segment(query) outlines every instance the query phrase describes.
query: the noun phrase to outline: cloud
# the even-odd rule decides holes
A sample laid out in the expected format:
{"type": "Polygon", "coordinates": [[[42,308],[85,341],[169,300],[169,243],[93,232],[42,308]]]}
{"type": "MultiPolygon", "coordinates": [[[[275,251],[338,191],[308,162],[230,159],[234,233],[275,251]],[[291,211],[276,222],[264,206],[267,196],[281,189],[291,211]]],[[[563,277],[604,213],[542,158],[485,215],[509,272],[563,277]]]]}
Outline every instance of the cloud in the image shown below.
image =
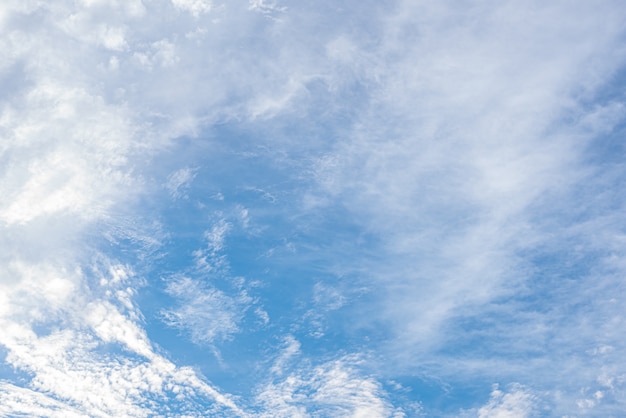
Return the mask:
{"type": "Polygon", "coordinates": [[[197,170],[189,168],[182,168],[170,174],[165,185],[165,187],[169,192],[173,199],[186,198],[187,196],[187,192],[193,180],[197,174],[197,170]]]}
{"type": "Polygon", "coordinates": [[[519,386],[512,387],[510,391],[506,392],[500,391],[496,385],[492,392],[489,402],[478,410],[478,418],[522,418],[532,416],[537,412],[535,404],[534,396],[519,386]]]}
{"type": "Polygon", "coordinates": [[[162,313],[166,324],[189,332],[193,342],[197,344],[210,344],[218,340],[231,339],[234,334],[240,331],[239,324],[252,300],[249,296],[243,293],[236,297],[231,296],[202,282],[185,277],[171,279],[167,284],[166,291],[175,298],[177,307],[170,309],[165,309],[162,313]]]}
{"type": "Polygon", "coordinates": [[[353,356],[347,356],[315,366],[311,365],[307,359],[301,359],[300,343],[289,335],[285,340],[283,351],[278,356],[272,368],[273,376],[270,382],[259,387],[256,400],[263,410],[259,416],[292,417],[326,416],[349,417],[405,417],[401,410],[392,407],[380,383],[373,378],[362,376],[359,371],[360,358],[353,356]],[[300,366],[292,367],[295,362],[299,362],[300,366]]]}
{"type": "Polygon", "coordinates": [[[289,335],[284,338],[282,350],[275,360],[270,370],[274,375],[278,376],[282,376],[288,369],[288,365],[293,362],[294,358],[301,355],[301,346],[300,342],[290,335],[289,335]]]}
{"type": "Polygon", "coordinates": [[[288,8],[279,6],[277,2],[269,2],[265,0],[249,0],[249,9],[252,10],[257,11],[266,15],[271,16],[277,13],[283,13],[287,11],[288,8]]]}
{"type": "Polygon", "coordinates": [[[212,8],[212,3],[207,0],[172,0],[172,4],[178,9],[190,12],[192,14],[196,17],[200,16],[202,14],[210,12],[212,8]]]}
{"type": "Polygon", "coordinates": [[[111,266],[97,282],[104,290],[94,289],[93,293],[83,288],[81,294],[71,284],[80,289],[88,282],[78,270],[72,276],[48,266],[48,271],[22,267],[14,284],[5,284],[3,291],[11,301],[0,319],[3,331],[0,342],[8,351],[6,362],[18,370],[27,372],[30,376],[27,388],[12,388],[5,396],[18,397],[19,401],[12,400],[3,405],[10,412],[48,410],[51,416],[74,412],[89,416],[142,416],[169,411],[194,412],[202,411],[202,405],[209,402],[214,409],[224,409],[237,416],[245,415],[232,400],[201,380],[192,370],[178,367],[154,352],[152,345],[138,322],[140,318],[132,301],[132,290],[127,286],[134,276],[120,266],[111,266]],[[94,294],[100,292],[107,299],[100,299],[94,294]],[[32,281],[42,281],[43,287],[32,281]]]}
{"type": "MultiPolygon", "coordinates": [[[[617,1],[582,4],[529,2],[347,3],[283,4],[279,2],[243,1],[220,5],[205,0],[139,1],[5,1],[0,7],[0,76],[3,86],[0,122],[0,318],[8,364],[29,375],[22,383],[2,382],[2,414],[131,416],[220,413],[246,415],[236,403],[189,369],[171,364],[151,340],[136,300],[142,286],[160,286],[141,267],[151,265],[169,232],[158,217],[165,204],[146,196],[161,184],[178,203],[205,204],[190,195],[202,174],[225,186],[214,191],[216,207],[232,198],[238,214],[217,219],[205,232],[205,245],[188,254],[194,264],[166,274],[165,290],[175,305],[157,309],[168,324],[188,334],[198,345],[219,343],[249,332],[244,317],[257,300],[248,295],[247,280],[234,276],[231,258],[242,241],[226,239],[238,226],[255,235],[258,253],[270,254],[281,245],[290,250],[282,270],[269,262],[255,272],[266,287],[264,303],[284,294],[284,277],[298,276],[291,297],[305,287],[314,297],[290,301],[314,324],[321,345],[330,327],[364,351],[372,350],[391,360],[378,367],[341,355],[297,367],[292,360],[304,356],[296,336],[285,343],[284,352],[270,368],[273,374],[252,402],[267,416],[329,414],[351,416],[365,413],[382,416],[396,413],[380,384],[365,368],[381,369],[385,375],[430,373],[457,382],[523,382],[508,392],[496,390],[479,415],[528,414],[537,393],[542,393],[555,414],[612,413],[624,405],[623,288],[623,168],[620,159],[624,112],[620,73],[624,63],[622,9],[617,1]],[[202,152],[253,156],[228,170],[235,180],[202,170],[202,152]],[[244,189],[261,191],[271,207],[256,208],[242,197],[244,189]],[[175,165],[173,151],[185,146],[198,159],[175,165]],[[139,258],[138,274],[125,264],[139,258]],[[244,170],[253,181],[238,180],[244,170]],[[254,226],[270,219],[265,229],[254,226]]],[[[298,328],[301,317],[283,306],[277,310],[254,308],[269,333],[298,328]]]]}
{"type": "Polygon", "coordinates": [[[5,152],[4,157],[7,176],[2,192],[8,198],[0,208],[0,220],[7,226],[24,224],[41,217],[69,213],[86,221],[101,217],[116,196],[134,185],[125,168],[125,158],[132,148],[133,131],[121,110],[106,105],[102,100],[81,89],[75,89],[52,82],[44,82],[29,91],[25,97],[6,107],[1,127],[9,133],[4,146],[12,152],[5,152]]]}
{"type": "Polygon", "coordinates": [[[24,416],[55,417],[83,418],[89,416],[82,413],[78,410],[43,394],[16,386],[4,381],[0,381],[0,413],[9,416],[9,414],[19,414],[24,416]]]}
{"type": "MultiPolygon", "coordinates": [[[[477,306],[511,293],[527,278],[528,266],[520,255],[554,232],[535,223],[540,208],[561,191],[575,187],[586,171],[582,145],[592,143],[595,133],[582,126],[564,122],[572,114],[583,115],[590,111],[577,95],[590,94],[597,85],[591,80],[609,77],[623,61],[609,58],[622,37],[618,19],[603,20],[614,5],[609,1],[594,11],[583,6],[560,11],[559,6],[519,5],[498,5],[461,9],[404,2],[385,22],[382,39],[373,55],[377,73],[384,74],[369,97],[366,110],[330,152],[319,159],[316,172],[320,193],[318,199],[347,209],[360,226],[381,239],[381,257],[370,262],[367,254],[355,262],[354,272],[365,269],[372,278],[372,286],[387,295],[381,307],[396,330],[395,344],[400,352],[441,341],[441,324],[463,314],[464,306],[477,306]],[[572,26],[584,16],[584,24],[572,26]]],[[[612,129],[619,118],[606,120],[602,129],[612,129]]]]}
{"type": "MultiPolygon", "coordinates": [[[[193,370],[175,365],[156,352],[142,325],[142,317],[133,298],[144,282],[96,249],[104,235],[116,244],[146,227],[129,230],[127,215],[137,218],[137,198],[147,191],[141,174],[147,162],[175,136],[196,132],[196,118],[222,113],[218,108],[235,95],[241,77],[222,77],[218,68],[211,77],[197,72],[207,64],[197,60],[196,42],[213,42],[211,34],[187,37],[186,19],[177,22],[169,31],[153,30],[174,7],[191,13],[196,20],[211,10],[209,2],[177,2],[145,6],[140,2],[112,2],[86,1],[49,4],[13,2],[2,5],[3,56],[2,75],[10,78],[13,88],[3,99],[0,126],[3,134],[0,221],[3,253],[0,266],[2,346],[7,350],[6,364],[28,374],[20,386],[2,382],[2,412],[8,414],[96,416],[205,415],[210,413],[246,416],[233,400],[202,380],[193,370]],[[215,80],[208,89],[216,99],[212,105],[199,98],[187,106],[189,89],[196,89],[200,80],[215,80]],[[188,69],[185,86],[173,88],[167,71],[188,69]],[[90,264],[93,257],[104,261],[110,268],[90,264]],[[175,100],[170,92],[181,92],[175,100]]],[[[204,339],[227,338],[236,330],[238,316],[248,300],[243,292],[236,300],[213,288],[182,288],[177,280],[168,286],[171,293],[192,305],[170,314],[186,324],[203,312],[197,332],[211,330],[210,324],[218,324],[218,330],[204,339]],[[212,312],[198,310],[206,303],[218,303],[212,312]]],[[[180,172],[167,183],[174,196],[191,181],[191,172],[180,172]]],[[[208,234],[209,246],[202,257],[209,258],[220,251],[220,229],[208,234]]],[[[225,65],[242,67],[248,59],[241,55],[225,65]]]]}
{"type": "MultiPolygon", "coordinates": [[[[136,291],[146,283],[114,259],[96,249],[100,244],[120,246],[129,238],[140,254],[159,246],[159,236],[140,236],[154,227],[131,224],[138,219],[137,198],[147,190],[142,174],[147,162],[177,133],[189,132],[186,114],[167,131],[146,119],[158,111],[141,101],[142,94],[133,93],[133,80],[178,66],[180,48],[161,33],[141,32],[155,16],[140,2],[83,1],[48,4],[15,2],[2,4],[3,56],[2,77],[9,77],[14,87],[3,98],[0,125],[4,138],[0,150],[3,200],[0,204],[0,220],[3,253],[0,266],[2,344],[7,350],[6,363],[29,376],[17,386],[3,382],[3,412],[39,415],[134,416],[185,413],[202,414],[210,410],[237,416],[245,415],[233,401],[198,377],[194,371],[174,365],[156,352],[142,324],[142,315],[134,302],[136,291]],[[147,64],[132,59],[136,56],[146,56],[147,64]]],[[[191,172],[180,172],[169,183],[171,193],[181,192],[191,180],[191,172]]],[[[196,15],[206,12],[207,2],[176,4],[196,15]]]]}
{"type": "Polygon", "coordinates": [[[310,322],[311,327],[310,331],[310,335],[319,338],[323,337],[326,329],[326,323],[329,313],[341,308],[346,304],[347,300],[346,296],[337,288],[318,282],[313,287],[313,307],[305,313],[304,319],[310,322]]]}
{"type": "MultiPolygon", "coordinates": [[[[343,70],[342,74],[369,86],[356,118],[317,159],[313,171],[316,185],[303,200],[302,211],[327,218],[338,213],[378,245],[370,247],[355,244],[357,233],[342,243],[336,228],[320,221],[318,235],[327,234],[345,251],[323,255],[325,266],[371,289],[373,304],[345,310],[349,325],[378,336],[380,320],[389,325],[384,351],[398,360],[392,374],[433,368],[452,380],[463,370],[471,381],[476,376],[502,376],[542,390],[559,388],[568,395],[553,412],[573,413],[564,404],[575,404],[581,387],[592,387],[602,368],[609,368],[618,376],[624,369],[606,359],[584,366],[574,359],[589,347],[620,339],[614,324],[622,324],[623,311],[613,303],[623,297],[618,287],[621,233],[623,201],[621,194],[623,167],[602,161],[614,152],[605,147],[622,133],[623,97],[602,97],[621,88],[623,28],[614,14],[616,3],[604,2],[597,9],[581,5],[561,10],[561,5],[518,4],[454,7],[449,3],[434,6],[405,2],[386,14],[374,31],[381,36],[375,46],[345,36],[328,43],[327,52],[343,70]],[[572,386],[553,376],[555,370],[570,369],[572,386]],[[610,330],[600,338],[594,329],[610,330]],[[367,61],[368,72],[360,67],[367,61]]],[[[592,389],[586,398],[598,404],[592,389]]]]}
{"type": "MultiPolygon", "coordinates": [[[[188,332],[192,341],[197,344],[215,347],[216,342],[232,339],[235,334],[241,331],[239,324],[255,301],[248,293],[246,281],[244,277],[231,277],[230,266],[226,253],[226,239],[233,226],[222,216],[202,235],[207,245],[203,248],[191,252],[195,262],[189,269],[189,275],[179,275],[165,279],[165,292],[175,300],[174,306],[161,311],[164,322],[168,325],[188,332]]],[[[243,216],[243,227],[246,228],[247,213],[237,206],[233,216],[240,218],[243,216]]],[[[270,320],[266,313],[257,307],[260,318],[270,320]]]]}
{"type": "Polygon", "coordinates": [[[231,224],[224,219],[220,219],[209,230],[205,231],[204,236],[207,242],[206,248],[204,248],[194,251],[193,255],[196,260],[196,267],[200,270],[210,272],[214,270],[227,269],[227,264],[223,253],[226,235],[231,228],[231,224]]]}

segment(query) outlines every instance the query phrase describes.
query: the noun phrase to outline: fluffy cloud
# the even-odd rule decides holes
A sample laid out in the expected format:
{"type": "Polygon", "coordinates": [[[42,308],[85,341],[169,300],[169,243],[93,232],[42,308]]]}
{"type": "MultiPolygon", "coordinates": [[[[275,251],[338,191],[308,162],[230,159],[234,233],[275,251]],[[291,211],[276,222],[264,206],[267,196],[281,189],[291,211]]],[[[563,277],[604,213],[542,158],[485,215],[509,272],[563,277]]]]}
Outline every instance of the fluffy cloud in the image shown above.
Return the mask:
{"type": "MultiPolygon", "coordinates": [[[[127,65],[137,40],[127,23],[146,16],[142,3],[93,2],[19,5],[4,4],[3,77],[9,77],[14,87],[3,96],[0,128],[3,132],[1,193],[6,197],[0,204],[3,252],[0,282],[2,289],[2,344],[7,350],[6,363],[30,376],[22,388],[3,382],[3,413],[25,413],[43,416],[145,416],[169,411],[198,413],[225,408],[235,415],[243,414],[233,402],[197,377],[193,371],[178,367],[154,352],[132,299],[144,281],[96,250],[97,242],[117,242],[135,234],[125,226],[132,210],[121,209],[119,205],[132,204],[145,187],[139,173],[142,159],[154,155],[168,138],[137,118],[146,110],[120,103],[125,85],[120,83],[116,70],[127,65]],[[35,30],[13,23],[21,18],[39,27],[35,30]]],[[[153,41],[155,52],[151,59],[154,65],[176,64],[166,42],[153,41]]]]}
{"type": "Polygon", "coordinates": [[[54,417],[60,417],[83,418],[89,416],[82,413],[78,410],[43,394],[19,387],[3,381],[0,384],[0,413],[7,415],[12,414],[20,414],[25,416],[54,417]]]}
{"type": "MultiPolygon", "coordinates": [[[[125,288],[133,277],[118,266],[112,266],[108,275],[101,278],[99,284],[108,288],[104,293],[110,299],[100,299],[67,286],[64,281],[50,276],[71,277],[65,272],[57,272],[51,269],[47,276],[40,271],[28,272],[46,285],[45,289],[29,284],[27,273],[23,272],[8,294],[12,301],[2,319],[3,332],[0,342],[8,351],[6,361],[14,367],[32,375],[29,388],[13,388],[5,395],[12,401],[4,405],[12,414],[22,410],[34,411],[46,407],[53,416],[74,411],[90,416],[144,416],[168,411],[194,411],[208,400],[213,408],[230,410],[235,416],[244,414],[231,400],[198,378],[192,370],[178,367],[154,352],[145,332],[136,321],[137,315],[125,288]],[[31,398],[33,404],[21,405],[31,398]]],[[[77,271],[74,275],[74,283],[86,282],[77,271]]]]}

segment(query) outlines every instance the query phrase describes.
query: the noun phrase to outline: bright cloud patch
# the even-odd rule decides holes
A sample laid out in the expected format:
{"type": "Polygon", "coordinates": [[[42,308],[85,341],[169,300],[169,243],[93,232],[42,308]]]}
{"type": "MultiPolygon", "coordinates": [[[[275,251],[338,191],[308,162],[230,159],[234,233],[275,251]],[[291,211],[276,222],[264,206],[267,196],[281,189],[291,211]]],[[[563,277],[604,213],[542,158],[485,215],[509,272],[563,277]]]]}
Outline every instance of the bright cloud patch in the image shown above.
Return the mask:
{"type": "Polygon", "coordinates": [[[479,418],[498,418],[529,417],[536,413],[537,409],[533,403],[533,396],[521,389],[516,387],[511,391],[507,393],[503,392],[496,388],[492,391],[490,400],[488,404],[479,409],[478,414],[479,418]]]}
{"type": "Polygon", "coordinates": [[[348,356],[316,366],[309,366],[307,361],[300,358],[300,345],[292,336],[285,339],[285,347],[274,363],[272,381],[262,387],[256,398],[266,411],[262,416],[291,417],[326,416],[349,417],[399,417],[406,416],[400,411],[395,411],[386,398],[386,394],[379,383],[374,379],[360,376],[358,370],[359,359],[348,356]],[[296,366],[294,371],[293,364],[304,363],[309,367],[296,366]]]}
{"type": "Polygon", "coordinates": [[[238,323],[245,312],[247,303],[251,300],[244,293],[237,299],[231,298],[221,291],[214,288],[204,287],[196,281],[184,277],[175,279],[167,285],[167,292],[178,300],[179,307],[169,310],[165,310],[163,314],[165,322],[169,325],[190,331],[192,341],[199,344],[206,343],[211,343],[216,339],[231,338],[232,334],[239,331],[238,323]]]}
{"type": "Polygon", "coordinates": [[[626,241],[624,51],[624,9],[619,1],[527,2],[321,2],[170,0],[141,1],[61,0],[53,2],[4,1],[0,14],[0,415],[56,417],[245,416],[343,416],[347,417],[432,416],[510,417],[619,416],[626,407],[624,245],[626,241]]]}

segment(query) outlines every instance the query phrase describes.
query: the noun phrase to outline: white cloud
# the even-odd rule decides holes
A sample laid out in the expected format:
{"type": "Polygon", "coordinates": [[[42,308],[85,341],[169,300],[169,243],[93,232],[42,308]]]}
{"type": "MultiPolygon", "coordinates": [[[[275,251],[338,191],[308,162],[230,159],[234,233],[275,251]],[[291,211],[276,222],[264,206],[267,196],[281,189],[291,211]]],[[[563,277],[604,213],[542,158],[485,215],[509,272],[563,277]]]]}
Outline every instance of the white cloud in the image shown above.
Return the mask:
{"type": "Polygon", "coordinates": [[[301,354],[301,346],[300,342],[290,335],[287,335],[284,340],[282,350],[275,360],[270,370],[274,375],[278,376],[282,376],[293,364],[294,359],[301,354]]]}
{"type": "Polygon", "coordinates": [[[188,167],[177,170],[169,175],[165,184],[166,188],[174,199],[185,198],[187,197],[187,192],[197,174],[197,170],[188,167]]]}
{"type": "MultiPolygon", "coordinates": [[[[202,36],[184,37],[190,30],[186,17],[177,15],[170,27],[161,23],[172,15],[168,4],[87,0],[80,2],[9,2],[0,7],[2,19],[2,71],[22,74],[3,101],[0,122],[2,132],[0,201],[2,307],[0,343],[7,351],[6,363],[29,374],[23,388],[3,383],[3,414],[115,416],[198,415],[210,413],[246,416],[233,400],[201,380],[192,369],[178,367],[156,353],[141,323],[141,315],[133,302],[135,290],[144,283],[111,261],[111,269],[93,267],[88,260],[99,257],[95,249],[102,235],[115,244],[147,227],[129,225],[137,216],[134,202],[145,190],[141,172],[152,157],[174,137],[197,132],[198,124],[223,113],[247,115],[262,102],[271,103],[273,113],[285,105],[283,92],[274,96],[264,79],[282,80],[282,69],[266,65],[266,75],[256,71],[256,59],[245,52],[232,55],[233,48],[215,48],[216,54],[209,57],[197,52],[220,44],[247,24],[234,15],[220,15],[227,23],[196,32],[202,36]],[[237,67],[253,77],[242,77],[237,67]],[[252,100],[242,97],[251,90],[252,100]]],[[[200,341],[231,337],[250,300],[242,289],[234,298],[212,287],[186,288],[179,281],[170,283],[168,290],[191,305],[170,312],[183,327],[193,328],[200,341]]],[[[199,258],[212,263],[222,248],[228,226],[225,222],[207,234],[208,245],[199,258]]],[[[173,1],[172,6],[199,18],[213,8],[208,1],[173,1]]],[[[192,178],[170,177],[172,193],[180,192],[192,178]]],[[[255,30],[247,28],[244,38],[255,30]]],[[[242,211],[243,223],[249,217],[242,211]]]]}
{"type": "Polygon", "coordinates": [[[387,399],[387,395],[378,381],[371,377],[362,376],[359,371],[359,357],[348,356],[316,366],[311,365],[307,359],[301,359],[300,343],[291,336],[286,338],[283,350],[279,353],[272,369],[273,375],[272,380],[258,389],[257,402],[263,409],[259,416],[276,417],[299,417],[322,416],[351,417],[400,417],[405,416],[402,411],[393,407],[387,399]]]}
{"type": "Polygon", "coordinates": [[[249,9],[254,10],[267,15],[271,15],[282,12],[286,12],[288,8],[279,6],[276,2],[272,1],[260,0],[249,0],[249,9]]]}
{"type": "MultiPolygon", "coordinates": [[[[396,329],[398,352],[439,342],[441,324],[461,314],[464,306],[479,305],[512,291],[527,275],[518,255],[551,233],[534,224],[535,211],[548,195],[575,186],[586,170],[579,165],[584,147],[594,137],[585,126],[563,124],[564,118],[589,111],[575,100],[580,91],[590,94],[597,85],[590,81],[608,77],[623,63],[620,53],[614,59],[612,53],[620,45],[621,27],[612,11],[615,3],[606,2],[597,8],[533,4],[491,3],[465,9],[442,3],[431,5],[403,2],[394,17],[388,18],[373,63],[379,78],[360,119],[331,152],[319,159],[317,174],[321,191],[319,200],[346,207],[364,229],[383,240],[383,255],[373,263],[365,256],[355,263],[355,272],[364,270],[374,277],[373,286],[386,294],[385,314],[396,329]]],[[[621,118],[618,105],[599,119],[603,129],[611,129],[621,118]]],[[[345,41],[334,41],[328,51],[347,51],[353,55],[359,46],[345,41]]]]}
{"type": "Polygon", "coordinates": [[[143,0],[80,0],[80,3],[88,9],[95,9],[101,13],[103,9],[112,9],[116,11],[122,11],[132,17],[141,17],[145,13],[146,9],[142,1],[143,0]]]}
{"type": "MultiPolygon", "coordinates": [[[[334,311],[343,307],[347,302],[347,297],[343,294],[341,290],[330,285],[317,282],[313,287],[313,307],[305,313],[304,318],[310,324],[307,324],[309,328],[309,335],[319,339],[324,336],[326,329],[327,316],[334,311]]],[[[353,292],[357,289],[350,289],[353,292]]]]}
{"type": "Polygon", "coordinates": [[[212,2],[208,0],[172,0],[172,4],[178,9],[186,11],[192,13],[196,18],[202,14],[207,13],[212,10],[212,2]]]}
{"type": "Polygon", "coordinates": [[[135,323],[117,309],[113,304],[103,301],[95,301],[86,306],[84,314],[88,325],[92,328],[96,335],[105,343],[116,342],[120,343],[124,345],[133,352],[141,355],[149,359],[153,358],[153,353],[150,344],[144,331],[135,323]]]}
{"type": "Polygon", "coordinates": [[[85,343],[79,335],[52,335],[44,339],[40,339],[33,343],[32,352],[22,345],[20,359],[11,359],[17,364],[23,366],[20,361],[28,362],[30,372],[36,373],[33,382],[34,390],[52,393],[56,397],[76,406],[91,416],[148,416],[155,413],[166,412],[167,408],[178,407],[193,411],[208,398],[216,407],[238,412],[240,411],[232,401],[198,379],[192,371],[177,367],[157,356],[152,362],[142,362],[125,359],[103,359],[83,347],[85,343]],[[58,338],[65,346],[55,347],[48,344],[48,338],[58,338]],[[160,401],[155,406],[149,399],[160,401]]]}
{"type": "Polygon", "coordinates": [[[204,236],[207,242],[206,248],[202,248],[194,251],[193,255],[195,259],[196,268],[200,271],[212,274],[226,274],[229,268],[228,262],[223,252],[225,245],[225,241],[227,234],[231,228],[231,224],[224,219],[219,219],[209,230],[205,231],[204,236]]]}
{"type": "MultiPolygon", "coordinates": [[[[142,118],[152,110],[121,100],[132,96],[134,71],[128,58],[137,52],[147,53],[152,72],[165,71],[179,62],[176,46],[160,33],[143,33],[136,19],[152,19],[141,2],[87,2],[59,2],[51,6],[38,2],[3,5],[3,71],[19,65],[26,76],[5,99],[0,124],[4,138],[0,147],[2,171],[0,214],[3,253],[0,270],[2,335],[0,342],[8,351],[7,363],[33,376],[25,389],[4,385],[10,399],[3,403],[4,412],[54,416],[75,414],[93,416],[144,416],[167,412],[168,404],[198,415],[198,406],[209,403],[238,415],[245,415],[231,400],[198,378],[192,370],[177,367],[155,353],[141,324],[141,316],[133,302],[135,290],[144,283],[116,265],[99,273],[94,284],[88,274],[96,243],[82,242],[104,233],[113,243],[129,237],[135,240],[145,227],[129,225],[128,218],[137,217],[132,208],[120,209],[143,193],[142,168],[169,138],[142,118]],[[29,19],[37,29],[11,24],[14,18],[29,19]],[[102,63],[113,63],[118,72],[107,72],[102,63]]],[[[206,11],[207,2],[179,4],[194,13],[206,11]]],[[[180,192],[190,176],[171,186],[180,192]]],[[[175,131],[184,125],[174,121],[175,131]]],[[[147,247],[157,245],[146,240],[147,247]]]]}
{"type": "MultiPolygon", "coordinates": [[[[191,370],[178,367],[153,351],[152,345],[136,320],[137,316],[127,294],[119,291],[109,292],[111,300],[90,299],[89,293],[67,292],[43,292],[44,299],[38,296],[38,290],[29,281],[38,280],[55,288],[59,288],[49,276],[59,274],[52,269],[46,276],[33,271],[20,273],[23,277],[10,285],[5,285],[13,302],[0,320],[3,331],[0,342],[7,350],[6,363],[32,376],[27,388],[12,389],[10,400],[17,396],[28,405],[13,401],[4,404],[4,408],[10,412],[47,410],[36,414],[55,416],[74,412],[89,416],[127,416],[140,417],[167,412],[169,407],[196,414],[208,400],[216,408],[237,416],[246,415],[232,400],[204,382],[191,370]]],[[[124,288],[131,276],[119,266],[111,266],[109,277],[100,279],[99,284],[112,290],[124,288]]],[[[74,274],[74,282],[81,276],[78,272],[74,274]]]]}
{"type": "MultiPolygon", "coordinates": [[[[608,134],[624,120],[622,98],[590,106],[598,90],[624,65],[622,15],[619,2],[582,3],[501,2],[461,5],[451,2],[345,6],[349,14],[325,4],[289,6],[263,1],[236,2],[218,7],[205,0],[139,1],[76,1],[7,1],[0,5],[0,75],[9,87],[3,94],[0,121],[0,294],[1,344],[9,350],[8,363],[33,374],[29,389],[3,384],[4,413],[115,415],[147,415],[160,407],[150,400],[180,383],[181,399],[194,391],[238,412],[237,406],[187,369],[179,369],[154,352],[132,299],[142,281],[109,272],[95,286],[88,273],[100,236],[108,237],[113,246],[150,228],[133,205],[146,190],[145,166],[177,136],[194,136],[216,121],[244,121],[262,129],[267,120],[289,116],[298,122],[334,114],[349,115],[331,135],[291,138],[290,132],[272,132],[270,155],[296,155],[300,193],[314,172],[316,184],[303,198],[305,215],[339,206],[356,226],[377,239],[375,252],[347,243],[347,252],[319,254],[326,265],[357,273],[375,296],[372,303],[349,311],[363,313],[350,324],[367,330],[373,319],[386,321],[392,334],[386,351],[395,359],[388,373],[417,367],[416,361],[439,361],[433,353],[461,337],[444,333],[455,321],[469,317],[496,321],[481,334],[496,340],[494,351],[523,335],[547,352],[525,373],[515,360],[482,360],[442,372],[449,373],[474,366],[487,373],[535,375],[568,393],[562,402],[590,409],[623,402],[623,294],[618,283],[624,272],[620,168],[585,160],[596,136],[608,134]],[[548,299],[557,302],[554,309],[519,313],[519,304],[499,305],[498,317],[488,312],[497,297],[544,292],[533,280],[537,266],[526,254],[539,248],[551,254],[563,251],[576,260],[594,256],[588,273],[556,283],[548,299]],[[545,362],[569,366],[571,379],[590,389],[582,393],[539,372],[545,362]],[[576,363],[569,348],[593,359],[587,366],[576,363]],[[120,353],[108,358],[105,354],[111,346],[120,353]],[[303,141],[313,150],[302,156],[303,141]]],[[[304,370],[286,371],[259,394],[263,404],[285,414],[388,414],[391,410],[375,380],[359,375],[351,362],[345,359],[304,370]]],[[[239,286],[227,291],[180,275],[169,281],[168,290],[181,304],[164,312],[170,323],[191,333],[193,339],[204,343],[231,338],[240,331],[242,315],[253,302],[239,286]]],[[[198,271],[227,277],[226,235],[233,226],[224,219],[206,232],[207,246],[195,253],[198,271]]],[[[483,414],[523,411],[525,392],[495,393],[483,414]]],[[[329,314],[350,303],[336,287],[318,287],[313,300],[329,314]]],[[[174,198],[183,197],[196,172],[189,168],[172,173],[165,186],[174,198]]],[[[145,238],[138,251],[159,247],[158,237],[145,238]]],[[[239,220],[246,229],[253,209],[240,207],[239,220]]],[[[273,203],[279,192],[265,195],[273,203]]]]}
{"type": "Polygon", "coordinates": [[[34,416],[50,418],[58,417],[79,418],[85,418],[89,416],[74,408],[56,400],[44,394],[13,385],[4,381],[0,381],[0,414],[7,416],[34,416]]]}
{"type": "Polygon", "coordinates": [[[62,213],[72,213],[79,219],[92,220],[103,215],[114,197],[133,184],[124,167],[126,154],[131,151],[133,135],[122,110],[107,106],[101,98],[92,96],[82,89],[76,89],[50,82],[45,82],[33,88],[23,99],[8,106],[1,122],[2,129],[9,133],[4,146],[12,152],[5,154],[6,180],[2,186],[2,192],[7,198],[0,207],[0,219],[7,225],[24,224],[43,216],[50,216],[62,213]]]}
{"type": "Polygon", "coordinates": [[[239,331],[239,324],[252,300],[245,292],[232,296],[203,282],[186,277],[168,279],[166,291],[176,299],[176,307],[171,309],[164,309],[162,313],[165,322],[169,325],[189,332],[193,342],[199,344],[210,344],[218,340],[230,339],[233,335],[239,331]]]}
{"type": "Polygon", "coordinates": [[[535,404],[535,397],[523,388],[519,386],[513,386],[509,392],[504,392],[496,387],[492,392],[489,402],[478,410],[478,418],[521,418],[534,416],[537,411],[535,404]]]}
{"type": "Polygon", "coordinates": [[[175,67],[180,62],[180,58],[176,52],[176,45],[167,39],[162,39],[152,43],[150,47],[141,52],[135,52],[133,55],[142,67],[144,67],[147,71],[152,72],[155,66],[158,66],[162,68],[166,68],[175,67]]]}

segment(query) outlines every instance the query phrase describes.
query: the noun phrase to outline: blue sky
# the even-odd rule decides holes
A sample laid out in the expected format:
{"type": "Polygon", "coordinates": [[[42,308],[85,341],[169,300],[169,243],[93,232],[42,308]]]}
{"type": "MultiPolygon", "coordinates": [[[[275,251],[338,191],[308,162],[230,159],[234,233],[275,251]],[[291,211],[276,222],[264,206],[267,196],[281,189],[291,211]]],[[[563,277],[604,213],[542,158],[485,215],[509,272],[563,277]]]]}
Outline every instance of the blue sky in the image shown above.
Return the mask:
{"type": "Polygon", "coordinates": [[[0,416],[83,417],[207,416],[212,417],[619,417],[626,408],[625,323],[626,168],[624,164],[626,39],[626,10],[618,1],[445,1],[336,2],[168,0],[5,0],[0,9],[0,416]]]}

